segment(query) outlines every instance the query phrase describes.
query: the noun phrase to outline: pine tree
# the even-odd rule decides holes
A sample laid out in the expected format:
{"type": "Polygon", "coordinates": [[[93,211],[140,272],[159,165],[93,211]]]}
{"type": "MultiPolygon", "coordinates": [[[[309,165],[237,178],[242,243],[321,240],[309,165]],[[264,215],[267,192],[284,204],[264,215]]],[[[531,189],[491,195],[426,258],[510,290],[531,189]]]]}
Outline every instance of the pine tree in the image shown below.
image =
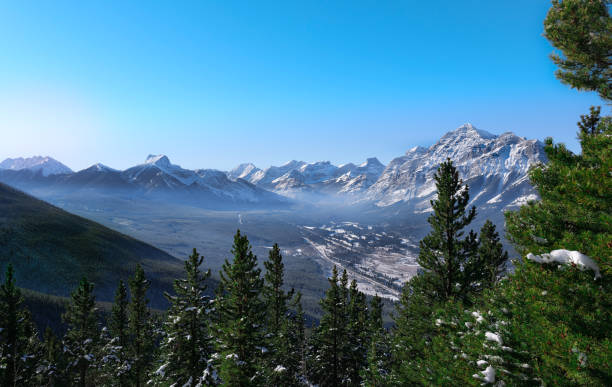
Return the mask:
{"type": "Polygon", "coordinates": [[[94,379],[93,370],[99,337],[98,320],[96,313],[95,300],[93,293],[94,285],[84,278],[80,282],[78,288],[71,294],[71,300],[63,317],[68,326],[68,330],[64,337],[64,345],[69,365],[68,371],[74,384],[83,387],[94,384],[94,379]]]}
{"type": "Polygon", "coordinates": [[[211,356],[213,351],[210,332],[210,316],[212,305],[210,297],[206,294],[207,286],[206,282],[210,276],[210,270],[202,272],[200,268],[204,259],[194,248],[185,265],[186,278],[174,280],[174,295],[166,293],[165,296],[171,304],[164,324],[166,333],[161,345],[161,353],[160,366],[153,376],[154,384],[167,384],[191,387],[206,385],[213,385],[215,381],[211,363],[211,356]]]}
{"type": "Polygon", "coordinates": [[[312,339],[311,350],[309,357],[309,380],[323,387],[332,386],[340,386],[344,382],[345,374],[343,367],[346,344],[346,288],[342,290],[342,283],[347,283],[346,274],[339,282],[337,269],[334,265],[331,278],[329,278],[330,288],[326,291],[325,296],[319,303],[323,312],[319,326],[315,328],[312,339]]]}
{"type": "Polygon", "coordinates": [[[346,347],[345,354],[344,367],[346,374],[345,384],[348,386],[359,386],[361,383],[360,371],[366,366],[369,336],[367,321],[367,307],[365,295],[358,290],[356,281],[352,279],[349,291],[349,298],[347,312],[347,332],[345,341],[346,347]]]}
{"type": "Polygon", "coordinates": [[[287,303],[293,297],[294,291],[285,292],[282,288],[284,281],[284,265],[282,261],[282,256],[277,243],[273,247],[270,251],[268,260],[263,263],[266,270],[264,277],[264,285],[262,293],[267,306],[267,332],[274,337],[278,335],[287,313],[287,303]]]}
{"type": "Polygon", "coordinates": [[[38,383],[39,385],[48,387],[63,386],[69,385],[68,375],[66,374],[67,362],[63,350],[61,341],[59,340],[50,327],[47,327],[44,334],[43,341],[43,346],[41,360],[41,367],[39,368],[38,383]]]}
{"type": "Polygon", "coordinates": [[[105,384],[123,387],[129,385],[128,373],[131,369],[132,365],[132,359],[127,352],[129,343],[128,338],[128,302],[127,289],[124,282],[121,279],[116,291],[114,303],[111,310],[111,314],[108,323],[108,330],[105,326],[102,331],[101,340],[102,349],[100,355],[101,360],[100,369],[100,377],[105,384]]]}
{"type": "Polygon", "coordinates": [[[151,320],[151,313],[148,307],[148,300],[145,294],[150,286],[150,282],[146,280],[144,272],[140,264],[137,264],[134,276],[129,280],[129,284],[131,297],[128,307],[128,335],[130,339],[129,346],[129,355],[131,358],[130,378],[133,385],[139,387],[143,385],[152,362],[152,357],[154,346],[153,328],[151,320]]]}
{"type": "Polygon", "coordinates": [[[6,271],[4,282],[0,287],[0,380],[1,386],[12,387],[20,385],[28,385],[33,384],[36,374],[35,370],[38,365],[40,348],[38,344],[37,332],[31,320],[29,312],[23,306],[23,298],[20,290],[17,286],[12,265],[8,264],[6,271]]]}
{"type": "Polygon", "coordinates": [[[289,307],[300,308],[301,296],[294,297],[294,289],[286,293],[282,288],[284,281],[284,266],[278,245],[274,244],[268,259],[264,264],[266,271],[264,278],[263,296],[266,304],[267,314],[266,336],[268,342],[269,354],[267,358],[267,364],[268,384],[275,386],[286,386],[299,385],[301,359],[303,342],[303,337],[299,334],[304,329],[298,325],[303,324],[303,313],[289,312],[289,307]]]}
{"type": "Polygon", "coordinates": [[[497,282],[504,270],[505,263],[508,261],[508,253],[504,250],[494,224],[488,219],[480,230],[477,263],[474,270],[482,269],[482,273],[479,273],[479,277],[482,278],[481,287],[488,288],[492,287],[497,282]]]}
{"type": "Polygon", "coordinates": [[[232,251],[234,258],[232,262],[226,260],[220,274],[223,293],[216,299],[216,306],[219,310],[220,319],[216,321],[217,347],[220,358],[219,365],[219,375],[223,385],[230,386],[249,386],[262,384],[263,376],[260,359],[265,351],[264,327],[265,317],[265,304],[261,297],[263,282],[261,275],[261,270],[257,268],[257,257],[252,253],[250,244],[246,236],[241,235],[239,229],[235,235],[232,251]]]}
{"type": "Polygon", "coordinates": [[[278,386],[304,386],[304,362],[305,340],[304,315],[301,304],[301,295],[299,291],[291,301],[289,306],[292,310],[288,314],[282,321],[277,340],[275,341],[274,356],[275,361],[272,365],[270,374],[267,385],[278,386]]]}
{"type": "Polygon", "coordinates": [[[391,354],[387,333],[384,327],[383,318],[383,308],[382,299],[376,294],[371,301],[368,313],[367,330],[369,338],[368,343],[367,364],[361,371],[361,375],[364,385],[369,386],[382,386],[386,385],[386,379],[390,370],[391,354]]]}
{"type": "Polygon", "coordinates": [[[554,47],[561,51],[550,56],[559,68],[556,73],[557,77],[564,83],[579,90],[597,91],[601,98],[610,101],[612,97],[612,72],[610,68],[612,52],[612,20],[609,13],[610,0],[553,0],[552,5],[544,22],[544,34],[554,47]]]}
{"type": "Polygon", "coordinates": [[[435,334],[435,328],[432,324],[435,307],[438,301],[428,296],[433,293],[431,287],[434,282],[430,278],[433,273],[424,273],[410,279],[404,286],[399,301],[396,306],[396,313],[394,317],[395,325],[393,329],[392,372],[391,379],[411,385],[417,385],[418,382],[414,375],[415,368],[414,361],[425,356],[430,342],[435,334]]]}
{"type": "Polygon", "coordinates": [[[474,267],[468,262],[476,257],[477,239],[474,233],[470,232],[465,239],[461,239],[465,227],[469,225],[476,215],[475,207],[467,208],[469,200],[468,185],[464,186],[457,170],[450,159],[440,165],[434,176],[438,193],[437,199],[430,201],[434,212],[428,219],[433,231],[420,241],[420,249],[419,256],[417,261],[421,267],[433,275],[427,276],[431,281],[431,298],[443,301],[455,297],[464,297],[478,279],[474,277],[474,271],[463,271],[467,267],[474,267]]]}
{"type": "Polygon", "coordinates": [[[529,175],[531,183],[536,189],[541,199],[527,204],[516,211],[506,213],[506,228],[508,237],[522,255],[546,253],[556,249],[576,250],[593,258],[598,262],[603,272],[612,273],[612,263],[610,259],[610,242],[612,238],[612,177],[608,174],[612,167],[612,120],[608,117],[600,117],[600,109],[592,108],[590,114],[582,117],[578,125],[580,129],[578,134],[582,152],[575,155],[562,144],[554,144],[551,138],[545,139],[545,150],[549,163],[531,168],[529,175]]]}

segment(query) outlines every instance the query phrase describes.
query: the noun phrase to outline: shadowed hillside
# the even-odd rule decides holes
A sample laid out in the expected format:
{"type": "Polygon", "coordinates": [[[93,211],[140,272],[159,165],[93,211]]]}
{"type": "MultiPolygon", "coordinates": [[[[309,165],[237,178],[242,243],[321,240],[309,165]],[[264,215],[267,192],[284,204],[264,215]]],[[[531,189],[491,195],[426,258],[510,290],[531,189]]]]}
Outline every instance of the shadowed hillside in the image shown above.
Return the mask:
{"type": "Polygon", "coordinates": [[[152,308],[165,308],[167,304],[162,292],[171,290],[173,280],[183,276],[183,262],[156,248],[91,221],[69,213],[5,185],[0,183],[0,268],[3,272],[9,262],[14,265],[18,286],[55,296],[68,296],[77,285],[80,278],[85,276],[95,283],[95,295],[101,301],[112,301],[115,289],[119,279],[127,280],[132,274],[136,264],[140,262],[152,286],[148,294],[152,308]]]}

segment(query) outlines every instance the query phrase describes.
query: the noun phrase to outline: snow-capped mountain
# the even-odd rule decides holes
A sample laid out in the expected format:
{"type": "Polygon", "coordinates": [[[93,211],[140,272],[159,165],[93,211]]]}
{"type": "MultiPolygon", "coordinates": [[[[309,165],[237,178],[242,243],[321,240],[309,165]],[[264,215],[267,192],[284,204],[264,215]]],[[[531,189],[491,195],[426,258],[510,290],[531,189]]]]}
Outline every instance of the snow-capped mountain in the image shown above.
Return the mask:
{"type": "Polygon", "coordinates": [[[436,143],[429,148],[415,147],[407,151],[405,155],[392,160],[381,175],[376,183],[369,187],[364,198],[374,201],[378,206],[387,206],[402,202],[411,204],[416,212],[429,210],[429,202],[435,194],[435,184],[433,176],[439,164],[450,158],[458,168],[461,178],[470,186],[471,203],[480,206],[494,205],[503,207],[517,205],[536,198],[535,192],[529,183],[527,172],[530,166],[546,160],[542,143],[537,140],[528,140],[509,132],[497,136],[485,131],[477,129],[468,123],[446,134],[436,143]]]}
{"type": "Polygon", "coordinates": [[[337,166],[332,164],[328,161],[309,163],[293,160],[281,166],[273,166],[264,170],[259,169],[252,164],[242,164],[228,173],[229,177],[233,179],[243,178],[258,186],[284,195],[291,196],[305,192],[327,194],[356,194],[364,191],[376,181],[384,169],[384,165],[375,158],[368,158],[364,163],[357,165],[350,163],[337,166]]]}
{"type": "Polygon", "coordinates": [[[244,179],[250,181],[253,175],[261,171],[261,170],[251,163],[244,163],[233,169],[226,174],[231,180],[244,179]]]}
{"type": "Polygon", "coordinates": [[[8,158],[0,163],[0,169],[11,170],[17,171],[18,170],[29,170],[35,172],[40,172],[44,176],[72,173],[72,170],[65,165],[50,157],[34,156],[35,157],[23,158],[22,157],[16,158],[8,158]]]}
{"type": "Polygon", "coordinates": [[[32,170],[0,170],[0,181],[24,190],[39,189],[48,189],[55,192],[66,190],[77,192],[81,189],[107,194],[117,192],[179,200],[202,204],[206,203],[243,204],[287,204],[287,199],[256,186],[243,179],[233,181],[228,178],[225,172],[208,169],[188,170],[171,163],[166,155],[150,155],[142,164],[120,171],[101,164],[96,164],[80,171],[61,174],[38,175],[32,170]]]}

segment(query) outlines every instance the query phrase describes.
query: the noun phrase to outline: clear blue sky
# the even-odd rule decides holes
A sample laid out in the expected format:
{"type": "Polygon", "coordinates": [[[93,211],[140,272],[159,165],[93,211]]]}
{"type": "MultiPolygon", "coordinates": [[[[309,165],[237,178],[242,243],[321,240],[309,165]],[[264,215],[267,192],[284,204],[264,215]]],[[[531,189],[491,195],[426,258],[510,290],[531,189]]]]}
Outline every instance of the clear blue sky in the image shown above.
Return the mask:
{"type": "Polygon", "coordinates": [[[486,1],[350,1],[118,1],[114,2],[2,1],[0,7],[0,158],[39,154],[51,156],[78,170],[99,161],[118,169],[142,162],[148,153],[166,153],[174,162],[190,168],[201,167],[227,169],[247,160],[264,167],[297,158],[307,161],[358,162],[375,155],[385,163],[415,145],[430,145],[444,133],[466,122],[495,133],[510,131],[532,139],[551,136],[577,150],[575,121],[593,104],[603,104],[596,95],[574,91],[554,79],[554,67],[547,55],[553,50],[542,35],[542,23],[550,4],[548,0],[486,1]]]}

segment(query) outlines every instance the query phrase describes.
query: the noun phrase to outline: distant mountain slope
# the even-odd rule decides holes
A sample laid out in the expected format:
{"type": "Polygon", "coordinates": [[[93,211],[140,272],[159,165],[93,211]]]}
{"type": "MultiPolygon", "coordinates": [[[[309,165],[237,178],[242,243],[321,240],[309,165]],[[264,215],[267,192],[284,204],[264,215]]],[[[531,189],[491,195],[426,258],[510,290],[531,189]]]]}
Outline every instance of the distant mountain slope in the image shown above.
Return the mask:
{"type": "Polygon", "coordinates": [[[40,156],[36,156],[28,158],[8,158],[0,163],[0,169],[13,170],[29,170],[35,172],[39,172],[44,176],[59,174],[72,173],[72,170],[63,164],[48,156],[44,157],[40,156]]]}
{"type": "Polygon", "coordinates": [[[37,196],[45,196],[50,193],[62,195],[87,191],[87,194],[127,194],[134,197],[145,197],[155,199],[180,201],[203,207],[222,208],[240,208],[246,206],[285,206],[289,203],[288,199],[259,187],[242,179],[232,180],[228,178],[225,172],[209,169],[188,170],[173,164],[165,155],[150,155],[145,162],[121,172],[101,164],[96,164],[86,169],[74,173],[52,174],[45,175],[34,169],[0,169],[0,182],[31,192],[38,189],[37,196]]]}
{"type": "Polygon", "coordinates": [[[109,229],[99,224],[64,211],[3,184],[0,184],[0,270],[4,270],[9,261],[15,266],[17,282],[19,286],[43,293],[60,296],[68,296],[75,287],[82,276],[86,276],[95,283],[95,292],[99,300],[111,302],[119,279],[127,280],[133,273],[136,263],[140,263],[152,284],[148,296],[153,307],[163,308],[167,305],[162,293],[171,289],[174,278],[183,277],[183,262],[156,248],[135,239],[109,229]]]}
{"type": "Polygon", "coordinates": [[[403,203],[413,207],[416,212],[428,211],[430,207],[429,202],[436,193],[433,176],[439,164],[450,158],[458,168],[461,178],[470,186],[471,203],[482,209],[489,207],[502,208],[518,205],[537,197],[528,179],[528,171],[530,166],[546,160],[542,143],[537,140],[528,140],[509,132],[496,135],[477,129],[470,124],[466,124],[453,131],[447,133],[437,142],[429,148],[416,147],[409,150],[406,154],[391,161],[375,184],[368,188],[364,197],[382,207],[403,203]]]}
{"type": "Polygon", "coordinates": [[[328,161],[322,161],[311,163],[293,160],[281,166],[273,166],[264,170],[259,169],[252,164],[241,164],[227,174],[231,179],[244,179],[262,188],[288,196],[298,196],[302,193],[310,193],[326,195],[359,194],[374,184],[384,169],[384,165],[375,158],[368,158],[365,162],[359,165],[349,163],[338,166],[332,164],[328,161]]]}

